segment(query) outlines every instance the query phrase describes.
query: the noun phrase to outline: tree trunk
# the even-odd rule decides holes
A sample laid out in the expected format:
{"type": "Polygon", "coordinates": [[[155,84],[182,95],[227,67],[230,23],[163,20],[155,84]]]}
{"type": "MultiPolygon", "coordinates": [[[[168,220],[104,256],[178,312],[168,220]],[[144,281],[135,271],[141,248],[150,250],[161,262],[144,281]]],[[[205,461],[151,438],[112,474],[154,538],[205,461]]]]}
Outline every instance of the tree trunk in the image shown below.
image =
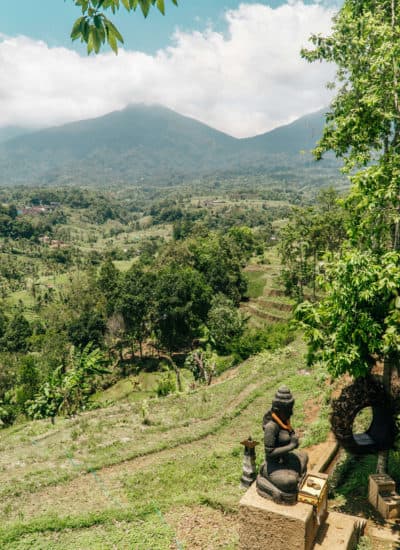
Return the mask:
{"type": "MultiPolygon", "coordinates": [[[[384,360],[383,372],[382,379],[383,386],[388,398],[391,398],[391,378],[394,359],[395,358],[387,356],[384,360]]],[[[386,474],[388,470],[389,454],[389,450],[379,451],[378,456],[376,471],[377,474],[386,474]]]]}
{"type": "Polygon", "coordinates": [[[165,355],[165,356],[169,361],[175,373],[178,387],[179,392],[182,392],[183,390],[182,382],[179,368],[173,360],[171,355],[165,355]]]}
{"type": "Polygon", "coordinates": [[[313,257],[314,266],[313,269],[313,300],[315,303],[316,299],[316,287],[317,267],[317,251],[315,247],[313,257]]]}

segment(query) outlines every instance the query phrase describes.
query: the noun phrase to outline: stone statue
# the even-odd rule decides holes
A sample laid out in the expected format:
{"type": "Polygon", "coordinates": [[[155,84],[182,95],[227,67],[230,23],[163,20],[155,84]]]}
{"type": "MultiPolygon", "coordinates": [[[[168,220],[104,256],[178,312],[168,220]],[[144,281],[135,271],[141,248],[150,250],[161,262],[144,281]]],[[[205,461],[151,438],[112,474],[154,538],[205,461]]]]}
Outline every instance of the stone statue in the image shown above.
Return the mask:
{"type": "Polygon", "coordinates": [[[293,452],[299,445],[299,440],[290,424],[290,418],[293,412],[294,399],[290,391],[285,385],[278,389],[273,400],[271,409],[264,414],[263,422],[265,453],[266,460],[262,465],[256,481],[257,492],[262,496],[283,504],[292,504],[296,502],[299,485],[307,469],[308,455],[302,451],[293,452]]]}

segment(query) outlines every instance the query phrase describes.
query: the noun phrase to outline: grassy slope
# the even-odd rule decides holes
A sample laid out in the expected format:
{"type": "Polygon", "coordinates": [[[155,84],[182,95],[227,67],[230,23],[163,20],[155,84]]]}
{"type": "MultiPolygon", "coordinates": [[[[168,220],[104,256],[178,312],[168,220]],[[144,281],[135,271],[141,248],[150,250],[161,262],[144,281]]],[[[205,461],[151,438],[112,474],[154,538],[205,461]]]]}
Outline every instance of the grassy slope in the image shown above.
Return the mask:
{"type": "Polygon", "coordinates": [[[141,404],[126,402],[83,414],[73,419],[59,419],[54,427],[44,420],[13,427],[2,432],[0,447],[0,508],[3,521],[0,530],[0,548],[27,548],[53,549],[106,548],[165,549],[177,547],[175,540],[177,535],[184,548],[235,548],[237,543],[236,520],[237,507],[242,491],[239,486],[242,457],[241,439],[251,434],[259,440],[262,436],[260,422],[277,386],[285,381],[296,394],[295,426],[307,426],[309,421],[304,403],[309,400],[315,401],[324,389],[322,380],[318,383],[317,376],[303,376],[298,372],[303,366],[303,344],[297,340],[292,346],[278,353],[264,353],[245,362],[223,381],[195,392],[149,401],[150,425],[144,425],[141,404]],[[192,533],[201,542],[196,546],[192,533]]]}
{"type": "Polygon", "coordinates": [[[280,280],[280,275],[281,267],[276,248],[271,248],[265,254],[265,264],[251,263],[245,270],[249,283],[249,301],[242,304],[241,309],[245,314],[250,316],[250,325],[260,327],[271,322],[279,322],[286,321],[290,318],[294,303],[291,299],[285,297],[280,280]]]}

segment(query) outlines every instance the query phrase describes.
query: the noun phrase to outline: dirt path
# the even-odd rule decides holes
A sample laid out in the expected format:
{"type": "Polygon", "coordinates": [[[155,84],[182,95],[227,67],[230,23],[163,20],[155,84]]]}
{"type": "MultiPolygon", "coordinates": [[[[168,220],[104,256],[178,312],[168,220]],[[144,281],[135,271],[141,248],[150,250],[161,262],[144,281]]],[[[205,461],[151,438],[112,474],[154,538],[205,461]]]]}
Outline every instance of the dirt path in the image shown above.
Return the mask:
{"type": "MultiPolygon", "coordinates": [[[[147,471],[171,460],[179,461],[188,455],[195,456],[211,454],[216,451],[223,437],[223,443],[226,447],[228,440],[233,446],[237,441],[237,435],[234,425],[230,427],[222,437],[222,434],[211,435],[197,441],[180,446],[176,449],[167,449],[156,453],[104,468],[94,473],[82,475],[67,483],[48,487],[34,493],[28,493],[22,497],[15,497],[6,501],[7,512],[3,514],[8,520],[18,518],[30,518],[53,513],[62,516],[70,514],[77,510],[81,514],[87,512],[98,512],[111,508],[128,506],[129,502],[125,487],[124,480],[128,477],[141,471],[147,471]],[[71,502],[75,504],[71,511],[71,502]]],[[[309,468],[312,469],[326,452],[328,441],[308,448],[310,464],[309,468]]]]}

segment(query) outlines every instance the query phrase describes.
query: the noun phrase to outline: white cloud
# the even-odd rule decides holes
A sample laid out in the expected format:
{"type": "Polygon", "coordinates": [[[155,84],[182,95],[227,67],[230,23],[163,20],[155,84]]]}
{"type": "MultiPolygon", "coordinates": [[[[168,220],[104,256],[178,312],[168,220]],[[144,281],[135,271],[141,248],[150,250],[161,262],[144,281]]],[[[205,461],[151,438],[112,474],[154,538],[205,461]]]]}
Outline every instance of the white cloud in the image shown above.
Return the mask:
{"type": "Polygon", "coordinates": [[[43,127],[98,116],[123,107],[130,103],[159,103],[236,136],[248,136],[263,132],[325,106],[329,100],[330,94],[324,84],[333,77],[333,68],[323,64],[310,65],[301,59],[299,53],[300,48],[307,45],[308,36],[314,32],[325,34],[330,30],[332,10],[319,2],[313,5],[291,2],[275,9],[259,4],[244,4],[226,13],[227,33],[218,33],[209,28],[202,32],[185,33],[178,30],[174,35],[172,45],[152,56],[139,52],[121,50],[117,57],[110,53],[84,58],[74,51],[63,48],[49,48],[45,43],[24,37],[8,38],[0,35],[0,126],[14,125],[43,127]]]}

